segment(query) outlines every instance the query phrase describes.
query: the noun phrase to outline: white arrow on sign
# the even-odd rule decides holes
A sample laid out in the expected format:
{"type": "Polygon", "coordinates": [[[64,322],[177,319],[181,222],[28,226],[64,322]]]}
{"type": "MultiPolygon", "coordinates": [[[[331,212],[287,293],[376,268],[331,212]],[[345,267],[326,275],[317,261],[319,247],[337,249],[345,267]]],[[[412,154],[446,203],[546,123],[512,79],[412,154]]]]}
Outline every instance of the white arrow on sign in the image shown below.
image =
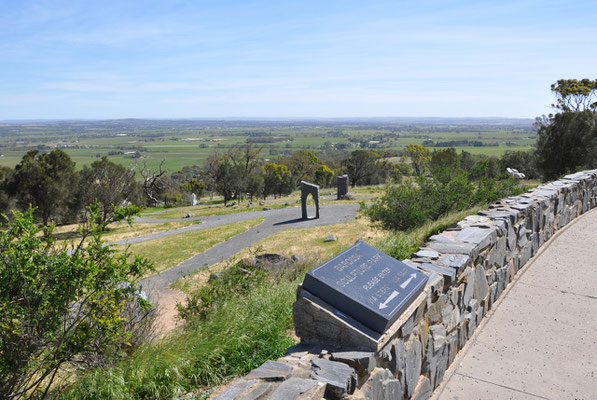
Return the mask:
{"type": "Polygon", "coordinates": [[[414,273],[412,273],[409,278],[400,285],[401,288],[404,289],[407,287],[412,280],[412,279],[416,278],[416,274],[414,273]]]}
{"type": "Polygon", "coordinates": [[[387,308],[387,304],[397,296],[398,296],[399,293],[397,291],[393,291],[390,295],[385,301],[384,303],[380,303],[379,305],[379,309],[382,309],[387,308]]]}

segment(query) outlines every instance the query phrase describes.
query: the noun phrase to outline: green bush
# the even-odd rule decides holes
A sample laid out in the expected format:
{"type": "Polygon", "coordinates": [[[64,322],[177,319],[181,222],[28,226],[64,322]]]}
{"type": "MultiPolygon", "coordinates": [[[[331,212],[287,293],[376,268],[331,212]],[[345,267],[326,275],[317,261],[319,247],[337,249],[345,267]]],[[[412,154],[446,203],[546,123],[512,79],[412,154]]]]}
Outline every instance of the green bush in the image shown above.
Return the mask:
{"type": "Polygon", "coordinates": [[[441,169],[436,171],[435,175],[428,177],[422,176],[417,178],[416,182],[406,182],[400,185],[391,185],[386,188],[384,195],[364,211],[375,222],[379,222],[385,229],[394,230],[408,230],[420,226],[429,221],[434,221],[452,211],[464,210],[478,204],[490,203],[504,197],[515,195],[524,191],[524,187],[513,179],[509,178],[500,180],[483,176],[477,181],[472,181],[464,170],[441,169]]]}
{"type": "MultiPolygon", "coordinates": [[[[115,207],[109,218],[98,225],[100,211],[97,203],[89,209],[89,227],[80,229],[82,238],[79,244],[70,251],[65,247],[58,247],[53,236],[53,226],[38,227],[34,222],[32,209],[23,214],[14,211],[14,219],[0,235],[0,337],[0,398],[28,398],[32,396],[43,397],[63,367],[93,367],[111,362],[132,349],[136,340],[134,334],[139,326],[132,326],[125,316],[131,304],[140,305],[137,309],[149,311],[149,305],[142,297],[134,282],[151,267],[146,260],[136,257],[130,262],[126,253],[116,256],[113,250],[102,243],[102,234],[107,224],[128,218],[140,211],[137,207],[115,207]]],[[[143,324],[147,319],[141,318],[138,323],[143,324]]]]}

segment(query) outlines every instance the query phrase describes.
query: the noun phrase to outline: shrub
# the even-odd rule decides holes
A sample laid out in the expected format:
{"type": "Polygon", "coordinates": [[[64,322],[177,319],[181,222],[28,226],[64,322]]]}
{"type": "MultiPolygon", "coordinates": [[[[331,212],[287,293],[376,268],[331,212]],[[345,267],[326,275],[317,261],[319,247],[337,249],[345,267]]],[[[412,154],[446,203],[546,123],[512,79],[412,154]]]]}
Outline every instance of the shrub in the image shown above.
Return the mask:
{"type": "Polygon", "coordinates": [[[134,281],[141,277],[150,266],[145,260],[138,258],[128,262],[128,254],[114,255],[114,249],[104,246],[101,237],[107,223],[130,218],[140,210],[135,207],[115,208],[113,215],[101,224],[97,224],[101,214],[98,205],[89,208],[90,219],[87,228],[81,228],[82,239],[78,245],[69,251],[65,246],[58,248],[52,234],[53,226],[39,227],[35,225],[31,208],[23,214],[14,211],[14,220],[0,235],[0,347],[0,398],[18,398],[39,395],[43,398],[52,384],[60,368],[66,364],[94,364],[115,359],[123,351],[128,351],[133,345],[133,328],[123,316],[131,303],[137,303],[144,310],[149,310],[149,305],[142,297],[134,281]],[[90,244],[84,245],[87,238],[90,244]]]}
{"type": "Polygon", "coordinates": [[[451,211],[457,211],[466,209],[478,204],[489,203],[504,197],[515,195],[524,190],[523,186],[511,178],[501,180],[484,177],[477,181],[470,180],[466,172],[449,169],[439,169],[433,177],[420,177],[414,182],[407,182],[401,185],[392,185],[387,187],[383,196],[372,205],[365,209],[366,214],[375,222],[380,222],[385,229],[396,230],[408,230],[420,226],[429,221],[434,221],[451,211]]]}

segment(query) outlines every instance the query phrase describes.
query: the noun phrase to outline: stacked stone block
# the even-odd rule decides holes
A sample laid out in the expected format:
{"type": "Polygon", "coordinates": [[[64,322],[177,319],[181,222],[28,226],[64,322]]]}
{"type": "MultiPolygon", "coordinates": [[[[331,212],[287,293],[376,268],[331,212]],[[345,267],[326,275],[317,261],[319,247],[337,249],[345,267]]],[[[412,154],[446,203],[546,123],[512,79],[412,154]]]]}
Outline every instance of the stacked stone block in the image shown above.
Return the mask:
{"type": "MultiPolygon", "coordinates": [[[[374,351],[359,351],[336,342],[319,342],[315,340],[290,349],[288,355],[277,362],[285,372],[274,378],[259,378],[258,369],[233,384],[219,399],[245,399],[268,398],[305,399],[338,398],[369,399],[427,399],[442,381],[446,370],[475,331],[486,314],[520,270],[556,232],[575,218],[597,205],[597,169],[569,175],[557,181],[544,184],[522,195],[503,199],[477,215],[469,216],[437,235],[432,236],[427,243],[405,262],[426,272],[429,276],[424,299],[410,314],[400,319],[401,325],[389,340],[384,341],[383,347],[374,351]]],[[[323,313],[320,320],[295,314],[295,323],[307,320],[322,326],[310,328],[326,330],[326,322],[323,313]]]]}

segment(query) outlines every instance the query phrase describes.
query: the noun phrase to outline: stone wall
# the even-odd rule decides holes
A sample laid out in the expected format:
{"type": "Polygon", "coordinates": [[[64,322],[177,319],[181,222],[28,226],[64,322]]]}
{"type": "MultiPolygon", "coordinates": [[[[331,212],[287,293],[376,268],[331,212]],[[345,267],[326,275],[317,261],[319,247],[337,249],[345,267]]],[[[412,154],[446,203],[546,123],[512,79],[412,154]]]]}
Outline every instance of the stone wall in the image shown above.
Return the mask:
{"type": "MultiPolygon", "coordinates": [[[[572,220],[597,205],[597,169],[569,175],[560,180],[542,185],[522,195],[501,200],[486,210],[466,218],[440,234],[434,236],[406,262],[428,273],[429,279],[425,291],[389,331],[388,335],[379,342],[379,347],[365,351],[357,346],[340,345],[345,334],[340,331],[337,342],[304,343],[289,349],[288,355],[275,362],[269,361],[246,376],[234,382],[218,399],[318,399],[322,398],[387,399],[427,399],[441,382],[445,372],[460,350],[471,337],[483,318],[518,272],[550,237],[572,220]]],[[[307,321],[324,327],[335,317],[324,309],[308,311],[295,303],[295,320],[307,321]]]]}

